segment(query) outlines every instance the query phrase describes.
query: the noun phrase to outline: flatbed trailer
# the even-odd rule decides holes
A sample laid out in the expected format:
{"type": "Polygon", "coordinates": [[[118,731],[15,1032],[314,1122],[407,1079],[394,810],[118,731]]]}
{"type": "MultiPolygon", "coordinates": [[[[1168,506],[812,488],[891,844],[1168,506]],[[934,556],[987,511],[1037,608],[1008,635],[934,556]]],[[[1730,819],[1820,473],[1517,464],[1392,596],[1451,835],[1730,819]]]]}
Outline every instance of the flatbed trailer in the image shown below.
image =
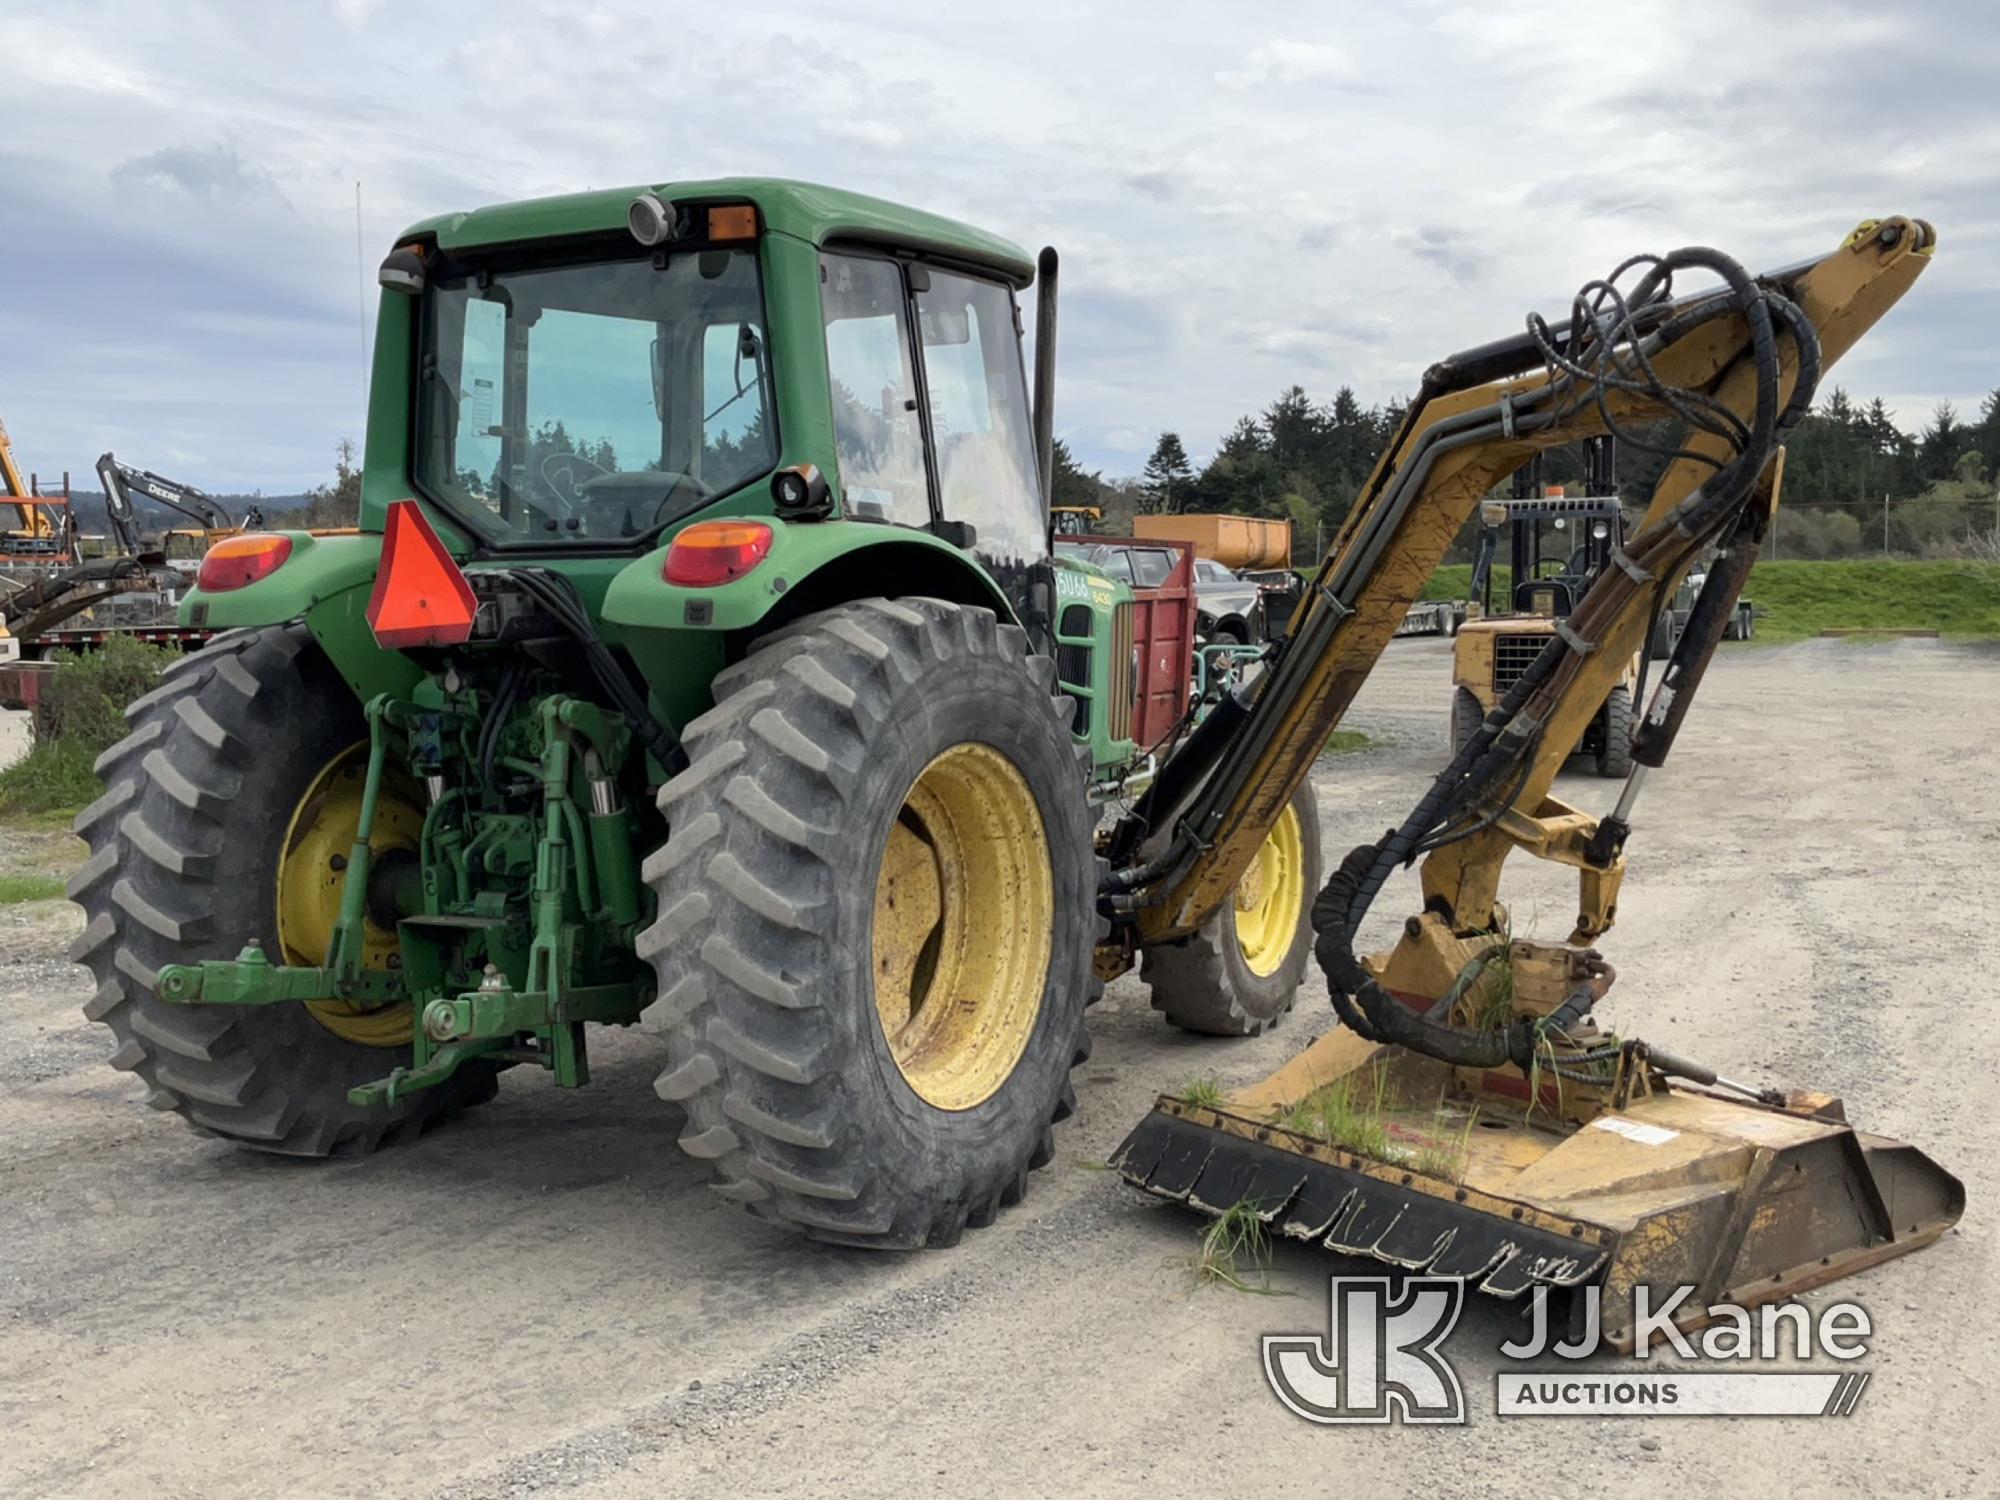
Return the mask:
{"type": "Polygon", "coordinates": [[[87,626],[47,631],[20,644],[23,661],[45,661],[58,650],[85,651],[100,646],[113,637],[131,638],[152,645],[177,647],[187,650],[198,649],[214,636],[212,630],[184,628],[172,625],[134,627],[112,626],[87,626]]]}
{"type": "Polygon", "coordinates": [[[1412,605],[1395,631],[1395,636],[1436,636],[1453,637],[1464,621],[1466,612],[1465,601],[1444,600],[1440,601],[1422,601],[1412,605]]]}

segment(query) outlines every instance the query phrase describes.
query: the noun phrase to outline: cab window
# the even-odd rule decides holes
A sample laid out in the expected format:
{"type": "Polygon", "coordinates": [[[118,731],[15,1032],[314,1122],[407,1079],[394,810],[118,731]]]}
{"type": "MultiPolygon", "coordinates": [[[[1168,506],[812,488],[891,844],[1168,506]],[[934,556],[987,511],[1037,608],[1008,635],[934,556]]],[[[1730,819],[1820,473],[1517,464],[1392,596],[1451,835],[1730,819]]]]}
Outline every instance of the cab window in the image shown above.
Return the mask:
{"type": "Polygon", "coordinates": [[[1027,562],[1046,552],[1046,523],[1039,495],[1027,391],[1011,295],[1004,285],[927,267],[917,294],[924,371],[942,512],[945,519],[972,523],[979,553],[1004,562],[1027,562]]]}
{"type": "Polygon", "coordinates": [[[824,253],[822,297],[840,486],[845,504],[853,514],[914,526],[926,526],[932,521],[902,273],[892,261],[863,256],[824,253]]]}

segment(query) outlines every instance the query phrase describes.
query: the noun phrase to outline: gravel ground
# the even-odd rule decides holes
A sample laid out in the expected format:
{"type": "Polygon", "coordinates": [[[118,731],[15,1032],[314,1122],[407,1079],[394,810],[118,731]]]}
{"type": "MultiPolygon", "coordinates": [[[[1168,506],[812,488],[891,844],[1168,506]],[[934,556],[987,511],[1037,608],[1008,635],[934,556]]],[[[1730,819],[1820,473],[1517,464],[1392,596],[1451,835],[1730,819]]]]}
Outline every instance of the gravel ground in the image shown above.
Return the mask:
{"type": "MultiPolygon", "coordinates": [[[[1362,1269],[1289,1244],[1278,1251],[1272,1298],[1191,1289],[1194,1220],[1126,1191],[1100,1165],[1155,1092],[1211,1072],[1230,1085],[1262,1075],[1330,1022],[1322,987],[1309,984],[1293,1022],[1264,1039],[1218,1044],[1169,1033],[1128,977],[1096,1013],[1097,1050],[1079,1078],[1081,1108],[1023,1206],[950,1252],[879,1258],[790,1242],[703,1190],[701,1169],[673,1147],[680,1119],[652,1095],[655,1043],[615,1034],[593,1047],[593,1086],[570,1095],[510,1074],[497,1104],[368,1163],[300,1164],[238,1152],[146,1110],[78,1010],[87,988],[60,955],[76,919],[57,902],[0,911],[0,1494],[11,1496],[626,1496],[831,1493],[1152,1494],[1162,1488],[1524,1495],[1718,1479],[1751,1493],[1989,1495],[2000,1490],[2000,1446],[1989,1414],[2000,1320],[1988,1227],[2000,1180],[2000,1130],[1977,1082],[2000,1028],[1976,991],[2000,965],[1987,882],[2000,840],[1991,749],[2000,732],[2000,653],[1930,641],[1732,649],[1716,668],[1674,762],[1643,798],[1619,927],[1604,945],[1621,970],[1611,1018],[1746,1078],[1831,1088],[1869,1128],[1915,1140],[1966,1179],[1971,1207],[1959,1233],[1839,1287],[1873,1311],[1872,1384],[1857,1414],[1837,1422],[1642,1419],[1500,1422],[1490,1392],[1509,1317],[1480,1300],[1450,1343],[1469,1396],[1472,1429],[1313,1429],[1280,1409],[1259,1372],[1258,1334],[1325,1328],[1325,1276],[1362,1269]]],[[[1395,644],[1349,721],[1376,743],[1320,767],[1327,850],[1337,853],[1399,816],[1444,753],[1446,642],[1395,644]]],[[[1566,880],[1516,861],[1510,893],[1520,927],[1559,937],[1574,896],[1566,880]]],[[[1383,937],[1408,907],[1412,882],[1377,904],[1383,937]]],[[[1576,775],[1561,792],[1602,808],[1609,785],[1576,775]]]]}

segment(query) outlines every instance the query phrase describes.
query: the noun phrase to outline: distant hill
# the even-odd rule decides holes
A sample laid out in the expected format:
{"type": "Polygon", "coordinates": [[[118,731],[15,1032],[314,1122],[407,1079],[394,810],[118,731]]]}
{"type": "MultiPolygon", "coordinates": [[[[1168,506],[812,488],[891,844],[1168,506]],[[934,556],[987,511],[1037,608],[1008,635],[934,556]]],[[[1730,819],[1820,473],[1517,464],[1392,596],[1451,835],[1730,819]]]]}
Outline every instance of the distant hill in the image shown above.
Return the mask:
{"type": "MultiPolygon", "coordinates": [[[[304,493],[276,495],[252,494],[220,494],[210,496],[240,522],[250,507],[258,507],[269,522],[287,513],[303,509],[310,501],[304,493]]],[[[108,532],[108,519],[101,491],[78,489],[72,496],[72,506],[80,529],[88,535],[108,532]]],[[[136,497],[134,503],[141,531],[157,531],[191,523],[180,513],[136,497]]]]}

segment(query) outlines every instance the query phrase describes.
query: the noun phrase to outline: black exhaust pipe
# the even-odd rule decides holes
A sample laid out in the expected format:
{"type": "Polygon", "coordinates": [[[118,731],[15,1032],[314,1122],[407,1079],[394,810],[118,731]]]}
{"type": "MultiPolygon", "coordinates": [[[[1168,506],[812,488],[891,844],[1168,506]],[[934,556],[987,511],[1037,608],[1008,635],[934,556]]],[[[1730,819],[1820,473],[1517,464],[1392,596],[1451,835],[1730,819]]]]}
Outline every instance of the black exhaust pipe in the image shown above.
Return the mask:
{"type": "Polygon", "coordinates": [[[1059,259],[1054,247],[1044,247],[1038,256],[1036,285],[1037,299],[1035,361],[1032,398],[1033,441],[1045,510],[1053,506],[1053,401],[1057,331],[1057,291],[1059,259]]]}

